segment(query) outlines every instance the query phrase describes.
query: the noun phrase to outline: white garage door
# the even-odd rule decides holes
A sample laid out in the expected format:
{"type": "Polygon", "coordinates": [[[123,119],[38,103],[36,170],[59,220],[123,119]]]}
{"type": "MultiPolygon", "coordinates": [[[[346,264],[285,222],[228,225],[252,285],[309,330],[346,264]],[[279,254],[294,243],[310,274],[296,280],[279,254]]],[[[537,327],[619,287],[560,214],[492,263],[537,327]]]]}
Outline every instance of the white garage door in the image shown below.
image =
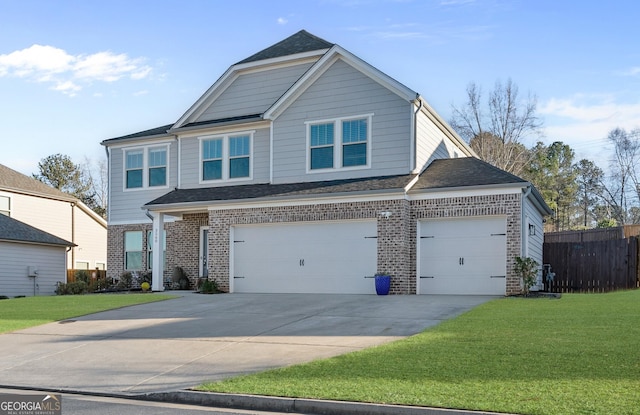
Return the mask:
{"type": "Polygon", "coordinates": [[[419,222],[418,237],[419,243],[418,284],[420,294],[451,294],[504,295],[506,290],[506,217],[478,217],[476,218],[433,220],[419,222]]]}
{"type": "Polygon", "coordinates": [[[351,221],[349,222],[322,222],[287,224],[237,226],[232,228],[232,283],[234,292],[257,293],[330,293],[375,294],[375,283],[370,277],[376,272],[377,254],[377,225],[375,221],[351,221]]]}

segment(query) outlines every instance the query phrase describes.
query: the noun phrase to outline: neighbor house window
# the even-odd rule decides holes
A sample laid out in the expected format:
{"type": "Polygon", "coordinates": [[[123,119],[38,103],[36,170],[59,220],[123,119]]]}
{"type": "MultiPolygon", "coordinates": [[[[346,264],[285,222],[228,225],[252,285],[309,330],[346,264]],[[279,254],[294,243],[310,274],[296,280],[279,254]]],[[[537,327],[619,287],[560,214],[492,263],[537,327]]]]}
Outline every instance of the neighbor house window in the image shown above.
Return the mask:
{"type": "Polygon", "coordinates": [[[168,185],[168,145],[131,149],[124,150],[125,158],[125,189],[137,189],[151,187],[162,187],[168,185]]]}
{"type": "Polygon", "coordinates": [[[167,169],[167,150],[165,146],[164,148],[154,148],[148,150],[149,165],[148,174],[149,186],[165,186],[167,183],[167,177],[166,173],[167,169]]]}
{"type": "Polygon", "coordinates": [[[7,216],[10,216],[11,208],[11,199],[7,196],[0,196],[0,214],[3,214],[7,216]]]}
{"type": "Polygon", "coordinates": [[[142,270],[143,241],[142,243],[143,235],[143,231],[126,231],[124,234],[124,249],[125,253],[124,257],[125,261],[125,270],[142,270]]]}
{"type": "Polygon", "coordinates": [[[251,178],[252,156],[253,131],[238,134],[209,137],[200,137],[201,182],[217,180],[231,180],[236,179],[251,178]]]}
{"type": "Polygon", "coordinates": [[[89,262],[87,261],[76,261],[75,264],[75,269],[78,270],[88,270],[89,268],[89,262]]]}
{"type": "Polygon", "coordinates": [[[106,263],[102,262],[100,262],[96,261],[95,266],[96,269],[101,270],[106,270],[106,263]]]}
{"type": "MultiPolygon", "coordinates": [[[[147,269],[151,270],[153,265],[153,231],[148,231],[147,236],[147,269]]],[[[163,263],[166,270],[166,231],[163,231],[162,234],[163,238],[162,239],[163,259],[163,263]]]]}
{"type": "Polygon", "coordinates": [[[369,166],[371,133],[370,129],[372,114],[368,115],[307,123],[308,157],[308,171],[319,171],[333,169],[337,170],[342,169],[361,168],[369,166]]]}

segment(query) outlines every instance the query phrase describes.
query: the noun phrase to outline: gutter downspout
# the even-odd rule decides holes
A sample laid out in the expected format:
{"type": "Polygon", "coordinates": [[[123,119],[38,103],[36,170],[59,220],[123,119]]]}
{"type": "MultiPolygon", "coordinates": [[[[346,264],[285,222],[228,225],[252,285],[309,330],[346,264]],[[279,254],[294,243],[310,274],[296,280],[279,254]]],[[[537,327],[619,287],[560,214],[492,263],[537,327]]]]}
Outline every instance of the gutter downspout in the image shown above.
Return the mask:
{"type": "Polygon", "coordinates": [[[417,169],[417,142],[418,134],[417,115],[420,111],[423,106],[423,102],[420,98],[419,93],[416,93],[416,99],[418,102],[418,107],[414,113],[413,140],[413,153],[412,162],[413,166],[412,170],[417,169]]]}
{"type": "Polygon", "coordinates": [[[530,184],[525,188],[527,189],[522,198],[521,203],[521,257],[524,258],[526,254],[525,247],[523,242],[525,237],[527,237],[525,226],[525,201],[531,193],[532,189],[530,184]]]}

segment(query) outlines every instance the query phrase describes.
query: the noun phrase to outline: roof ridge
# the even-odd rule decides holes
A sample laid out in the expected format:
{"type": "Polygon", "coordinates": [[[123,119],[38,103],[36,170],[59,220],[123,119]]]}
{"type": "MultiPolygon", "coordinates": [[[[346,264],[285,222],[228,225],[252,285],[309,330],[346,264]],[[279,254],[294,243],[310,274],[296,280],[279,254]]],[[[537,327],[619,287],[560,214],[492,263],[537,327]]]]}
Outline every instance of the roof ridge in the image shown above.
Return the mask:
{"type": "Polygon", "coordinates": [[[295,54],[317,50],[328,49],[335,45],[329,42],[302,29],[294,34],[236,63],[235,65],[253,62],[268,59],[281,57],[295,54]]]}

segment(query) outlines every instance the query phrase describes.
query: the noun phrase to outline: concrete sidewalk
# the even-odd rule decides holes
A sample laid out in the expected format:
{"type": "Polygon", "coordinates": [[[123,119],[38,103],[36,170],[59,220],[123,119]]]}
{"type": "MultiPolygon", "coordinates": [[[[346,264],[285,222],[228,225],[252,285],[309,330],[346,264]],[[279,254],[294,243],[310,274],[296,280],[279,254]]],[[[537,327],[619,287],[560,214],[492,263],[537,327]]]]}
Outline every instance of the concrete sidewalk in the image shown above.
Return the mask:
{"type": "Polygon", "coordinates": [[[492,298],[476,296],[382,296],[360,295],[260,294],[201,295],[188,292],[175,292],[180,298],[104,312],[0,335],[0,385],[134,395],[144,393],[174,391],[194,386],[208,380],[216,380],[341,354],[409,336],[470,309],[492,298]]]}

